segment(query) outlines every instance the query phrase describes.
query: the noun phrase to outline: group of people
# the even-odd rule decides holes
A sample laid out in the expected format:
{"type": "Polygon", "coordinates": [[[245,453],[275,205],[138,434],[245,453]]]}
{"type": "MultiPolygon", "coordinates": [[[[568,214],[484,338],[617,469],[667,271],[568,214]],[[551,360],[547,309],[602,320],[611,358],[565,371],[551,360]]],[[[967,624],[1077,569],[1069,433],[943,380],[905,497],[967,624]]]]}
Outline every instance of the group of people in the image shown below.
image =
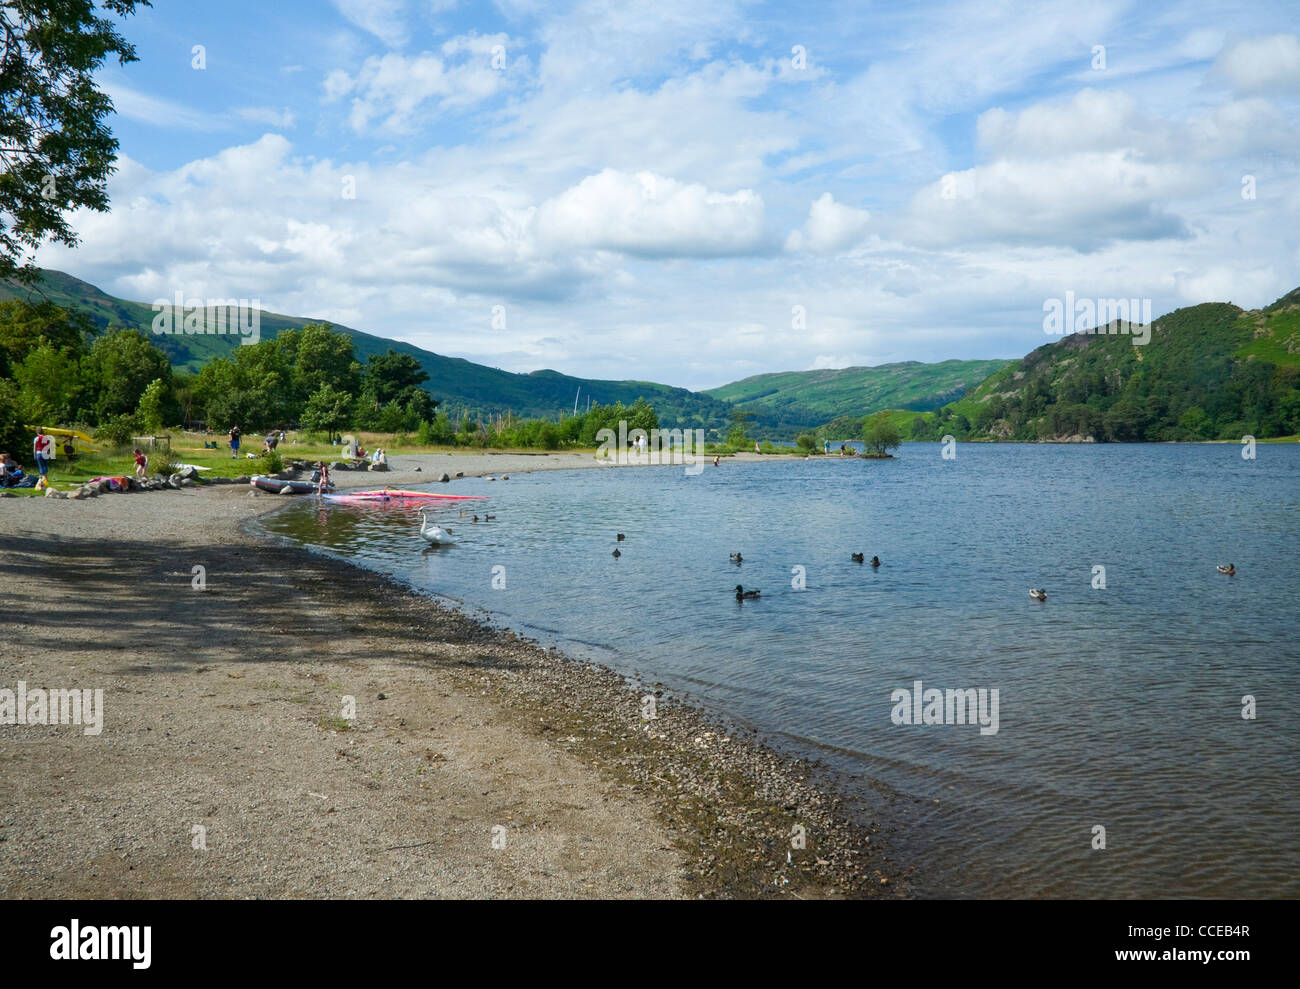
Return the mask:
{"type": "MultiPolygon", "coordinates": [[[[38,478],[47,478],[50,465],[55,456],[56,438],[39,427],[33,442],[33,457],[36,466],[38,478]]],[[[11,454],[6,452],[0,454],[0,487],[25,486],[23,482],[27,475],[11,454]]],[[[64,438],[62,446],[64,455],[70,462],[75,457],[76,451],[70,436],[64,438]]]]}
{"type": "MultiPolygon", "coordinates": [[[[262,453],[269,453],[276,450],[280,442],[286,442],[287,438],[285,431],[281,429],[268,432],[263,441],[262,453]]],[[[237,424],[232,426],[228,434],[229,444],[232,454],[232,459],[238,459],[242,438],[241,428],[237,424]]]]}

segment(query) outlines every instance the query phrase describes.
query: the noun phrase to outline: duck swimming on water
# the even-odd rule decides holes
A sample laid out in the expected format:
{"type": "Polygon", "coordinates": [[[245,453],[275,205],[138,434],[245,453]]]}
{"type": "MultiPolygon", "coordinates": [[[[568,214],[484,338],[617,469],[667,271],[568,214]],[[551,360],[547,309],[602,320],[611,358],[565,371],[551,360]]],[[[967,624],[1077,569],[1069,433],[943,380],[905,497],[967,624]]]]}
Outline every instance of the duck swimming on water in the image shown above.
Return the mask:
{"type": "Polygon", "coordinates": [[[739,553],[734,553],[729,556],[730,560],[738,564],[743,562],[743,556],[739,553]]]}
{"type": "Polygon", "coordinates": [[[865,557],[863,553],[851,553],[851,559],[853,562],[862,563],[865,561],[865,557]]]}
{"type": "Polygon", "coordinates": [[[761,593],[759,590],[753,590],[745,591],[741,585],[736,585],[735,594],[737,600],[746,600],[759,598],[761,593]]]}
{"type": "Polygon", "coordinates": [[[1038,589],[1029,589],[1029,595],[1039,601],[1045,601],[1047,596],[1046,591],[1038,589]]]}
{"type": "Polygon", "coordinates": [[[870,562],[872,566],[877,568],[881,566],[881,562],[877,556],[873,556],[870,562]]]}
{"type": "Polygon", "coordinates": [[[1217,568],[1220,573],[1228,575],[1235,575],[1235,564],[1228,564],[1227,566],[1219,565],[1217,568]]]}

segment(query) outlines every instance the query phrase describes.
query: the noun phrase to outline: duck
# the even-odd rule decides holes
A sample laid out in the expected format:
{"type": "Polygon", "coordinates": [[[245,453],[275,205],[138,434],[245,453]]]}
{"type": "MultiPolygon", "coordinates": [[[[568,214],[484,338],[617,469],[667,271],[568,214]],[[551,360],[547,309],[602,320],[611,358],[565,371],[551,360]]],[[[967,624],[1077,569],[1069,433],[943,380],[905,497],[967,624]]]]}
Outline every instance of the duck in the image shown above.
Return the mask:
{"type": "Polygon", "coordinates": [[[873,556],[869,564],[876,568],[881,567],[881,562],[877,556],[873,556]]]}
{"type": "Polygon", "coordinates": [[[1227,566],[1219,565],[1217,568],[1218,572],[1228,575],[1235,575],[1235,564],[1228,564],[1227,566]]]}
{"type": "Polygon", "coordinates": [[[485,514],[484,518],[485,521],[490,520],[496,520],[497,516],[490,514],[485,514]]]}
{"type": "Polygon", "coordinates": [[[452,534],[450,529],[442,529],[436,524],[430,526],[428,518],[424,510],[421,508],[420,513],[423,521],[420,529],[420,535],[428,542],[433,545],[440,545],[445,541],[444,537],[452,534]]]}
{"type": "Polygon", "coordinates": [[[734,553],[729,556],[730,560],[738,564],[743,562],[743,556],[739,553],[734,553]]]}
{"type": "Polygon", "coordinates": [[[1029,589],[1029,595],[1039,601],[1045,601],[1047,596],[1046,591],[1038,589],[1029,589]]]}
{"type": "Polygon", "coordinates": [[[853,562],[862,563],[865,561],[865,557],[863,553],[854,553],[850,555],[853,562]]]}
{"type": "Polygon", "coordinates": [[[479,518],[477,514],[476,514],[472,516],[472,522],[475,523],[479,522],[479,518]]]}
{"type": "Polygon", "coordinates": [[[616,548],[612,552],[613,557],[618,558],[622,555],[620,551],[616,548]]]}
{"type": "Polygon", "coordinates": [[[738,600],[756,599],[760,597],[761,590],[753,590],[745,591],[741,585],[736,585],[735,591],[736,599],[738,600]]]}
{"type": "Polygon", "coordinates": [[[616,533],[616,541],[624,541],[626,535],[622,533],[616,533]]]}

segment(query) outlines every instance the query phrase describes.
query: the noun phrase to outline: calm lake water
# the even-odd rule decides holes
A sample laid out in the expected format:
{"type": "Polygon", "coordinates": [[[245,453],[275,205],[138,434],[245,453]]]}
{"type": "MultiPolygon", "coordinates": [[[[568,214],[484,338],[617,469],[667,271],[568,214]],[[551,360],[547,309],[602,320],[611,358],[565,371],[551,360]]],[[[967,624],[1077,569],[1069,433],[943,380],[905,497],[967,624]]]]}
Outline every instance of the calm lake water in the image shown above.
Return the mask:
{"type": "Polygon", "coordinates": [[[893,461],[817,460],[729,465],[689,477],[681,467],[512,474],[510,481],[464,480],[439,491],[492,496],[475,509],[498,517],[475,525],[448,507],[435,514],[455,531],[456,547],[425,553],[414,509],[295,502],[260,522],[266,529],[490,612],[503,625],[676,691],[759,731],[778,748],[818,757],[870,796],[874,780],[898,794],[882,811],[900,825],[890,844],[922,895],[1088,897],[1294,897],[1300,894],[1300,775],[1296,710],[1300,681],[1296,610],[1300,602],[1300,446],[1260,445],[1255,461],[1244,460],[1237,445],[960,445],[955,460],[943,461],[938,444],[906,444],[893,461]],[[892,693],[920,680],[926,688],[999,690],[998,732],[984,735],[977,724],[894,724],[892,693]],[[735,584],[762,589],[760,600],[736,602],[735,584]],[[884,561],[879,571],[850,561],[856,550],[884,561]],[[1256,719],[1242,718],[1244,695],[1256,697],[1256,719]],[[1105,827],[1106,850],[1093,850],[1094,826],[1105,827]],[[505,567],[505,589],[491,586],[497,566],[505,567]],[[1028,597],[1030,586],[1048,590],[1044,604],[1028,597]],[[1217,574],[1216,563],[1231,561],[1236,577],[1217,574]],[[1105,589],[1093,587],[1097,566],[1104,567],[1105,589]],[[807,588],[792,586],[803,567],[807,588]]]}

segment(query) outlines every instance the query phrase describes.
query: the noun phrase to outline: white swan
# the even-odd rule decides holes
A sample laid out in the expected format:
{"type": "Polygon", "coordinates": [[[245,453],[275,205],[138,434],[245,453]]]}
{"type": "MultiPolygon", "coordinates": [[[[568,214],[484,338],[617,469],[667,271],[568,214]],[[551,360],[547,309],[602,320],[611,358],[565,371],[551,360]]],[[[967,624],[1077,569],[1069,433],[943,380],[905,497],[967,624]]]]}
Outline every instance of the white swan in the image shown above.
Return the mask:
{"type": "Polygon", "coordinates": [[[452,535],[450,529],[444,530],[436,524],[430,526],[425,510],[421,508],[419,512],[423,519],[420,531],[420,535],[432,545],[442,545],[450,542],[445,537],[452,535]]]}

